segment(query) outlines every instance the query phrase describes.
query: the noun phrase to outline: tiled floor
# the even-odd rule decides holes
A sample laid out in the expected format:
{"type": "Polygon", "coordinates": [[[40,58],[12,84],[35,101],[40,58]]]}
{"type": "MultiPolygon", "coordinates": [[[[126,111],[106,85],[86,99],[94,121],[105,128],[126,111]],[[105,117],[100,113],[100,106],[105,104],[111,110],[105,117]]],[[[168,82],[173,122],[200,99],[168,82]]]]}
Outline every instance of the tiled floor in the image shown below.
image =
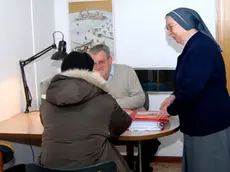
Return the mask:
{"type": "Polygon", "coordinates": [[[152,164],[153,168],[153,172],[181,172],[181,164],[179,163],[154,163],[152,164]]]}

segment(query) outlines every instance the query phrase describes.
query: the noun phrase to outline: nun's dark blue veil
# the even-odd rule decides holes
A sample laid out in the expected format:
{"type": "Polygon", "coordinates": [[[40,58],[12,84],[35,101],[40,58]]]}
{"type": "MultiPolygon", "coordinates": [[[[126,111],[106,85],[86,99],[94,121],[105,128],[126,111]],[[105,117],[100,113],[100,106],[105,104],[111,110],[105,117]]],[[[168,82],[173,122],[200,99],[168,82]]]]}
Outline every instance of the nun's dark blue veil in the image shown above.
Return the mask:
{"type": "Polygon", "coordinates": [[[194,10],[187,8],[178,8],[168,13],[166,16],[170,16],[171,17],[182,27],[186,30],[195,29],[211,38],[216,44],[220,50],[222,52],[221,48],[212,35],[202,19],[198,13],[194,10]]]}

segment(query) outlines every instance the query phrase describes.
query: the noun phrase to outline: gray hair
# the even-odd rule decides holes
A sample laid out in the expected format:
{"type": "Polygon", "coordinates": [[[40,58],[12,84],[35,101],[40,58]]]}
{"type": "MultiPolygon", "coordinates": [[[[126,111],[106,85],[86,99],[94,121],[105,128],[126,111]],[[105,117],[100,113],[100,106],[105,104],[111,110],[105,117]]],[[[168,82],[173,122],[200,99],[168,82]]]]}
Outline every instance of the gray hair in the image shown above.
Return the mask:
{"type": "Polygon", "coordinates": [[[103,44],[98,44],[89,49],[88,53],[91,54],[96,54],[102,51],[104,51],[107,55],[108,59],[111,55],[110,54],[110,50],[108,46],[103,44]]]}

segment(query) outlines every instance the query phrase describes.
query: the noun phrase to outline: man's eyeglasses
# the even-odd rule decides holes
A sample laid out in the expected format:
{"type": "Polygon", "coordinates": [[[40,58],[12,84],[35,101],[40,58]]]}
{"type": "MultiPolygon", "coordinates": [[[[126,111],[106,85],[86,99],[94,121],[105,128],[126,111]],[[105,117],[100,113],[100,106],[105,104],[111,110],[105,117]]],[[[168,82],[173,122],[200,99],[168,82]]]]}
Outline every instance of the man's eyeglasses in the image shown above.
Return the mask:
{"type": "Polygon", "coordinates": [[[93,64],[96,66],[100,66],[105,65],[105,64],[107,60],[108,59],[103,59],[105,60],[101,60],[93,64]]]}

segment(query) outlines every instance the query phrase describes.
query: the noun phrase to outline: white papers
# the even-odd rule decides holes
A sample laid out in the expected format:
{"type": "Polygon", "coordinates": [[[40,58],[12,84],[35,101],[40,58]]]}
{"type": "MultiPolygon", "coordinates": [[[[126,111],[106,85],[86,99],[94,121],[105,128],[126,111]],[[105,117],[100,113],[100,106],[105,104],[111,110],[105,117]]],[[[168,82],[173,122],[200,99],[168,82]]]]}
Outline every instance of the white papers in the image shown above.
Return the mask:
{"type": "Polygon", "coordinates": [[[129,128],[130,131],[159,131],[163,129],[164,128],[164,124],[163,122],[153,121],[145,121],[139,120],[136,120],[132,121],[132,122],[129,128]]]}

